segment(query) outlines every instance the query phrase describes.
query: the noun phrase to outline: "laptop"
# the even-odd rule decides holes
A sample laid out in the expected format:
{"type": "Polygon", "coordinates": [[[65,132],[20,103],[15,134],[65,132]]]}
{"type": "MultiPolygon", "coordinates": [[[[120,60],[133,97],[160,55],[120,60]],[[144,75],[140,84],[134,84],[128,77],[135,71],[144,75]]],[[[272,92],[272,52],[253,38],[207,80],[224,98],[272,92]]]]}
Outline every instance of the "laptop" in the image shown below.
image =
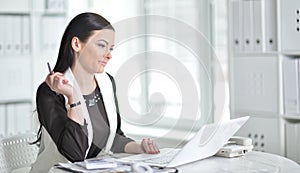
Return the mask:
{"type": "Polygon", "coordinates": [[[186,143],[181,149],[175,148],[164,148],[160,150],[160,154],[140,154],[123,157],[118,159],[120,161],[129,163],[142,162],[152,166],[167,167],[174,167],[189,163],[196,161],[215,155],[227,142],[241,127],[249,118],[249,115],[244,117],[234,119],[224,122],[204,125],[193,137],[193,138],[186,143]]]}

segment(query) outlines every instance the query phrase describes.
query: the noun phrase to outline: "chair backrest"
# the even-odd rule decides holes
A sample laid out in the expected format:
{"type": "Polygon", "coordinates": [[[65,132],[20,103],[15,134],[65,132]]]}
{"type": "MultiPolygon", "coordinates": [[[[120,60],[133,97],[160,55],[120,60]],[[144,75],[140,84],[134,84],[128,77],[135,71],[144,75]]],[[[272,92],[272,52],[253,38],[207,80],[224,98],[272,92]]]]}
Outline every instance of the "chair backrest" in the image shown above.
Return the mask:
{"type": "Polygon", "coordinates": [[[1,141],[0,144],[0,172],[2,173],[6,172],[4,173],[8,172],[6,161],[2,145],[1,141]]]}
{"type": "Polygon", "coordinates": [[[34,133],[25,133],[27,134],[22,134],[2,139],[1,142],[1,148],[4,158],[5,159],[1,158],[1,153],[0,156],[0,170],[2,173],[1,169],[1,165],[3,164],[3,172],[9,172],[15,169],[26,167],[30,167],[31,165],[36,159],[38,151],[38,147],[35,145],[28,144],[36,139],[36,137],[34,133]],[[1,160],[5,161],[1,162],[1,160]]]}

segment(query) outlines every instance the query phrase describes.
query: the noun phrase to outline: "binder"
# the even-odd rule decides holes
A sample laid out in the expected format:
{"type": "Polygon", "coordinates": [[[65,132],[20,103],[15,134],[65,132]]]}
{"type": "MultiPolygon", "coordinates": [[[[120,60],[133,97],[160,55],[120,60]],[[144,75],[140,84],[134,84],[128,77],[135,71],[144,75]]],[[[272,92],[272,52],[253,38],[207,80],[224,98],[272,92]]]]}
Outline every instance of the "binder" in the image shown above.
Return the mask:
{"type": "Polygon", "coordinates": [[[21,40],[22,36],[21,29],[22,29],[21,24],[21,16],[19,15],[12,15],[11,18],[13,26],[10,26],[12,27],[8,29],[11,30],[12,33],[11,38],[12,45],[11,47],[12,55],[20,55],[21,53],[21,40]]]}
{"type": "Polygon", "coordinates": [[[242,18],[242,5],[241,1],[236,0],[238,1],[233,1],[231,2],[232,8],[231,12],[232,28],[232,39],[233,51],[237,52],[241,52],[242,50],[242,18]]]}
{"type": "Polygon", "coordinates": [[[299,63],[297,59],[285,57],[283,62],[283,66],[284,94],[284,100],[285,112],[288,114],[294,114],[299,113],[299,67],[299,63]]]}
{"type": "MultiPolygon", "coordinates": [[[[298,82],[297,85],[298,86],[298,90],[296,91],[298,91],[298,95],[297,95],[299,103],[298,101],[298,113],[299,113],[300,113],[300,87],[299,89],[300,85],[300,59],[297,58],[298,69],[297,70],[299,71],[296,72],[297,74],[298,79],[297,77],[298,82]]],[[[299,156],[299,160],[300,162],[300,158],[299,156]]],[[[299,114],[298,114],[299,116],[300,116],[299,114]]]]}
{"type": "Polygon", "coordinates": [[[13,24],[13,17],[10,15],[4,15],[4,20],[3,24],[4,32],[4,54],[7,55],[12,55],[12,51],[13,43],[12,39],[13,37],[13,32],[12,28],[14,27],[13,24]]]}
{"type": "Polygon", "coordinates": [[[51,36],[53,32],[50,31],[50,28],[53,27],[55,27],[55,25],[53,26],[51,26],[51,23],[50,22],[48,18],[49,18],[48,16],[44,16],[42,17],[41,26],[41,45],[40,49],[41,47],[41,52],[46,52],[50,51],[50,44],[51,36]]]}
{"type": "Polygon", "coordinates": [[[55,38],[53,45],[54,45],[53,50],[56,52],[58,52],[60,44],[61,38],[62,38],[65,26],[65,18],[63,16],[59,16],[55,18],[55,22],[57,25],[55,29],[56,29],[55,38]]]}
{"type": "Polygon", "coordinates": [[[46,3],[46,9],[49,11],[63,11],[65,7],[64,6],[64,0],[47,0],[46,3]]]}
{"type": "Polygon", "coordinates": [[[300,50],[300,43],[299,45],[300,37],[300,1],[298,0],[285,0],[279,2],[280,8],[280,26],[281,46],[281,51],[286,52],[299,52],[300,50]]]}
{"type": "Polygon", "coordinates": [[[4,137],[5,135],[6,118],[4,117],[6,116],[5,113],[5,107],[4,105],[0,105],[0,138],[4,137]]]}
{"type": "Polygon", "coordinates": [[[15,120],[16,118],[15,125],[15,129],[14,133],[21,133],[25,131],[29,131],[31,130],[32,118],[31,120],[32,114],[31,105],[28,103],[24,103],[22,104],[16,104],[15,107],[15,120]]]}
{"type": "Polygon", "coordinates": [[[286,135],[286,157],[295,161],[299,163],[300,163],[300,151],[299,147],[300,139],[300,123],[291,123],[287,122],[285,125],[286,135]]]}
{"type": "Polygon", "coordinates": [[[5,47],[4,38],[5,40],[4,35],[5,32],[4,25],[5,27],[4,22],[4,17],[5,17],[4,15],[0,15],[0,23],[3,24],[0,28],[0,39],[1,37],[0,42],[0,59],[4,54],[4,45],[5,47]]]}
{"type": "Polygon", "coordinates": [[[274,0],[265,0],[265,25],[266,23],[265,31],[266,39],[265,37],[266,43],[266,51],[276,51],[277,49],[277,39],[276,34],[277,30],[276,27],[277,27],[276,20],[276,1],[274,0]]]}
{"type": "Polygon", "coordinates": [[[48,11],[53,10],[55,10],[56,6],[56,1],[58,0],[46,0],[46,8],[48,11]]]}
{"type": "Polygon", "coordinates": [[[15,121],[16,123],[15,111],[16,113],[15,106],[16,105],[7,105],[6,108],[7,112],[6,117],[7,118],[6,121],[7,122],[6,127],[7,127],[6,131],[6,135],[11,135],[15,134],[16,125],[15,121]]]}
{"type": "Polygon", "coordinates": [[[264,15],[265,11],[264,0],[253,0],[253,16],[254,14],[253,21],[253,28],[254,51],[258,52],[262,52],[265,51],[265,19],[264,15]]]}
{"type": "Polygon", "coordinates": [[[42,20],[42,24],[43,28],[42,29],[42,44],[41,51],[44,52],[51,52],[51,53],[55,52],[55,55],[58,51],[59,45],[60,44],[60,40],[63,34],[65,23],[64,17],[62,16],[44,16],[42,20]]]}
{"type": "Polygon", "coordinates": [[[30,24],[29,16],[25,15],[22,18],[22,41],[21,45],[22,49],[22,53],[26,55],[29,54],[30,54],[31,50],[30,37],[31,39],[30,24]]]}
{"type": "Polygon", "coordinates": [[[243,42],[242,41],[243,46],[243,50],[246,52],[248,52],[253,51],[254,47],[253,46],[254,39],[253,41],[253,2],[251,1],[242,1],[243,7],[243,42]]]}
{"type": "Polygon", "coordinates": [[[44,52],[52,52],[55,42],[56,28],[58,24],[56,23],[54,19],[57,16],[43,16],[42,23],[43,28],[42,29],[42,44],[41,51],[44,52]]]}

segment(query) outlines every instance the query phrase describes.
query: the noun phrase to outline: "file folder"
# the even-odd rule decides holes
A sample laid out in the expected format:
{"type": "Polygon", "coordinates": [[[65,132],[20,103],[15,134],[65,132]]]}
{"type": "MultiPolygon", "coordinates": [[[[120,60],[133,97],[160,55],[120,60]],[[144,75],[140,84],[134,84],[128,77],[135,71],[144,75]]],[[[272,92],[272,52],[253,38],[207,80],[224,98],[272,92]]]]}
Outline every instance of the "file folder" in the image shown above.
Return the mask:
{"type": "Polygon", "coordinates": [[[31,36],[30,27],[30,23],[29,16],[26,15],[22,17],[22,41],[21,45],[22,49],[22,53],[26,55],[26,54],[30,54],[31,50],[30,38],[31,36]]]}
{"type": "Polygon", "coordinates": [[[22,103],[24,104],[19,104],[15,105],[15,119],[17,119],[17,121],[15,121],[15,132],[13,133],[18,133],[26,131],[30,131],[31,130],[32,120],[32,115],[31,104],[27,103],[22,103]]]}
{"type": "Polygon", "coordinates": [[[1,37],[0,42],[0,56],[3,56],[4,54],[4,45],[5,47],[4,38],[5,40],[4,35],[5,31],[4,26],[5,28],[4,21],[4,16],[2,15],[0,15],[0,23],[3,24],[0,28],[0,39],[1,37]]]}
{"type": "Polygon", "coordinates": [[[6,128],[5,130],[6,124],[6,119],[5,115],[6,117],[5,111],[6,113],[5,108],[5,106],[4,105],[0,105],[0,138],[4,137],[5,135],[6,128]]]}
{"type": "Polygon", "coordinates": [[[300,39],[300,1],[298,0],[283,0],[285,1],[280,1],[280,14],[281,20],[280,24],[281,46],[281,50],[284,52],[299,52],[300,50],[300,43],[299,45],[300,39]]]}
{"type": "Polygon", "coordinates": [[[56,27],[54,26],[56,25],[51,26],[52,24],[50,19],[52,18],[48,16],[44,16],[42,17],[41,26],[41,52],[46,52],[50,51],[51,40],[54,38],[51,38],[54,32],[53,30],[52,32],[50,28],[56,27]]]}
{"type": "Polygon", "coordinates": [[[253,35],[253,2],[251,1],[242,1],[243,7],[243,43],[243,48],[245,52],[249,52],[253,51],[253,42],[254,44],[253,35]]]}
{"type": "Polygon", "coordinates": [[[236,1],[232,1],[231,4],[232,9],[231,12],[232,30],[232,39],[233,51],[237,52],[241,52],[242,50],[242,30],[243,20],[242,13],[243,15],[242,8],[242,2],[237,0],[236,1]]]}
{"type": "Polygon", "coordinates": [[[259,52],[264,52],[265,50],[265,16],[264,18],[265,11],[264,0],[253,0],[253,16],[254,14],[253,21],[253,27],[254,47],[254,51],[259,52]]]}
{"type": "Polygon", "coordinates": [[[6,135],[10,135],[15,134],[16,125],[15,121],[16,123],[16,118],[15,114],[16,110],[15,105],[7,105],[6,110],[6,124],[7,122],[6,127],[7,127],[6,130],[6,135]]]}
{"type": "Polygon", "coordinates": [[[284,100],[285,112],[288,114],[292,114],[299,113],[299,66],[298,59],[285,57],[283,63],[283,67],[284,95],[284,100]]]}
{"type": "Polygon", "coordinates": [[[299,163],[300,163],[300,151],[299,147],[300,139],[300,123],[291,123],[287,122],[285,125],[286,135],[286,154],[287,158],[291,159],[299,163]]]}
{"type": "Polygon", "coordinates": [[[4,16],[4,21],[2,27],[3,25],[4,31],[4,54],[7,55],[12,55],[12,50],[13,42],[12,40],[13,36],[13,32],[12,28],[14,27],[13,24],[13,17],[10,15],[4,15],[3,18],[4,16]]]}
{"type": "Polygon", "coordinates": [[[47,0],[46,3],[46,9],[49,11],[61,11],[63,10],[62,6],[63,7],[62,5],[63,1],[61,0],[47,0]]]}
{"type": "Polygon", "coordinates": [[[10,28],[8,29],[11,30],[11,38],[10,38],[12,42],[11,50],[13,55],[20,55],[21,53],[21,37],[22,39],[21,31],[22,27],[21,26],[21,15],[12,15],[11,17],[12,21],[11,21],[13,26],[10,28]]]}
{"type": "Polygon", "coordinates": [[[266,51],[276,51],[277,49],[277,40],[276,33],[277,31],[276,26],[277,28],[276,19],[276,1],[274,0],[265,0],[265,21],[266,25],[265,30],[266,38],[266,51]]]}
{"type": "Polygon", "coordinates": [[[49,52],[53,53],[54,52],[58,52],[58,50],[60,42],[61,37],[62,37],[65,25],[65,20],[63,16],[43,16],[42,23],[42,44],[41,51],[44,52],[49,52]]]}

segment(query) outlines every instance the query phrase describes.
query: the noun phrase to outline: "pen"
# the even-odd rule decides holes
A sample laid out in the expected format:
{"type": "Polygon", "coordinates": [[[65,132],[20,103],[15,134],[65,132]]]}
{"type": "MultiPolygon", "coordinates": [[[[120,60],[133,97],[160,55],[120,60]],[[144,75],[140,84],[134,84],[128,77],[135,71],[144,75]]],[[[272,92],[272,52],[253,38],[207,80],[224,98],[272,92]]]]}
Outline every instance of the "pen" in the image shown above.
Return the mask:
{"type": "Polygon", "coordinates": [[[50,64],[51,63],[47,62],[48,69],[50,74],[52,73],[51,66],[50,68],[50,64]]]}

